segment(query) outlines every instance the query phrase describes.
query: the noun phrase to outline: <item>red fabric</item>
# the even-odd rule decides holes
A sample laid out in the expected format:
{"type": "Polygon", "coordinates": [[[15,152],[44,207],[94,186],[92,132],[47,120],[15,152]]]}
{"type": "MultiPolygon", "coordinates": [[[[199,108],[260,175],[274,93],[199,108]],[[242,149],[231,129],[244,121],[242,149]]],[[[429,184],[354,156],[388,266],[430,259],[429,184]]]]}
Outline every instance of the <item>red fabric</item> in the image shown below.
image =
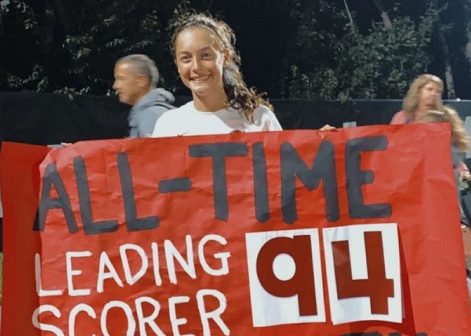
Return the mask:
{"type": "MultiPolygon", "coordinates": [[[[407,117],[405,111],[401,110],[394,114],[394,115],[390,122],[391,125],[397,125],[408,124],[409,122],[407,117]]],[[[460,173],[465,174],[465,173],[469,173],[469,169],[465,162],[460,162],[457,168],[460,173]]]]}
{"type": "MultiPolygon", "coordinates": [[[[32,325],[33,311],[41,305],[40,321],[51,329],[68,335],[70,313],[81,307],[75,321],[76,335],[103,334],[102,318],[110,335],[139,334],[144,327],[149,334],[157,334],[156,325],[167,335],[183,334],[279,336],[284,335],[344,335],[375,332],[385,336],[393,333],[466,336],[471,334],[461,235],[458,225],[459,215],[449,147],[449,125],[431,124],[350,128],[334,132],[294,131],[153,139],[133,139],[84,142],[48,152],[46,148],[5,143],[2,157],[10,163],[2,170],[2,186],[5,199],[5,225],[4,304],[2,308],[2,335],[55,335],[49,331],[40,331],[32,325]],[[49,208],[42,231],[32,231],[42,179],[49,164],[54,164],[67,193],[78,231],[71,234],[62,208],[49,208]],[[77,171],[82,158],[85,167],[93,222],[117,220],[117,231],[97,234],[84,234],[84,203],[80,204],[77,171]],[[127,154],[137,219],[159,217],[158,227],[130,232],[123,197],[123,154],[127,154]],[[297,175],[286,174],[291,164],[324,167],[332,158],[335,162],[336,196],[325,179],[309,191],[297,175]],[[362,178],[361,189],[364,205],[390,205],[389,216],[352,217],[352,196],[347,191],[357,177],[362,178]],[[360,154],[360,174],[347,178],[346,166],[353,167],[349,150],[355,150],[355,139],[385,139],[383,150],[363,150],[360,154]],[[214,159],[201,150],[201,144],[220,146],[229,144],[239,152],[224,159],[225,174],[214,176],[214,159]],[[254,187],[254,156],[258,168],[265,157],[266,169],[258,169],[257,181],[267,182],[269,217],[258,221],[253,198],[263,196],[263,182],[254,187]],[[285,219],[281,200],[291,179],[295,179],[295,218],[285,219]],[[64,294],[38,297],[34,277],[34,254],[39,252],[42,275],[41,288],[45,291],[58,291],[64,294]],[[165,257],[176,253],[173,246],[185,260],[190,252],[193,256],[185,268],[175,261],[176,283],[172,283],[172,266],[165,257]],[[299,305],[301,315],[296,323],[283,323],[283,306],[299,305]],[[216,186],[227,185],[227,209],[214,206],[222,200],[213,198],[216,186]],[[376,319],[341,322],[364,310],[371,310],[376,319]],[[276,272],[277,255],[285,258],[285,265],[295,265],[292,275],[286,267],[284,276],[276,272]],[[171,178],[181,178],[174,185],[189,186],[188,191],[163,192],[171,178]],[[338,199],[338,219],[328,219],[328,200],[338,199]],[[318,161],[313,161],[328,143],[333,143],[333,158],[327,155],[318,161]],[[359,309],[348,308],[348,303],[362,298],[371,298],[359,309]],[[393,308],[399,311],[400,322],[384,321],[393,308]],[[357,261],[364,261],[370,274],[364,280],[357,277],[362,271],[357,261]],[[215,274],[222,269],[223,253],[229,253],[227,274],[215,274]],[[347,248],[359,237],[366,254],[358,254],[359,248],[347,248]],[[281,323],[262,326],[267,321],[257,320],[258,313],[281,323]],[[280,157],[290,151],[298,155],[280,165],[280,157]],[[136,276],[146,259],[150,263],[141,277],[136,276]],[[159,312],[153,323],[141,317],[151,315],[154,310],[159,312]],[[126,248],[129,262],[124,262],[118,250],[126,248]],[[102,293],[97,286],[99,272],[104,276],[102,293]],[[399,286],[390,270],[400,269],[399,286]],[[391,306],[391,297],[400,295],[403,300],[391,306]],[[397,265],[387,262],[397,256],[397,265]],[[144,260],[137,253],[145,251],[144,260]],[[69,270],[65,263],[69,253],[69,270]],[[161,275],[154,274],[154,265],[161,275]],[[275,314],[279,304],[281,314],[275,314]],[[213,318],[203,312],[213,312],[213,318]]],[[[61,197],[56,182],[46,197],[51,200],[61,197]]],[[[305,175],[305,179],[312,182],[314,177],[305,175]]]]}

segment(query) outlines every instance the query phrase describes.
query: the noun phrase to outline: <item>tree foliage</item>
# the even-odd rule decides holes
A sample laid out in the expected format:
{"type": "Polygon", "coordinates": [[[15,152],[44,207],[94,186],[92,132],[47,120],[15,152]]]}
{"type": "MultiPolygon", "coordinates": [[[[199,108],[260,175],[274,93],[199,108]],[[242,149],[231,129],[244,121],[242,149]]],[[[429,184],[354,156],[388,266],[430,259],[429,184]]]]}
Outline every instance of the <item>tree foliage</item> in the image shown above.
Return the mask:
{"type": "Polygon", "coordinates": [[[321,99],[332,99],[363,98],[368,99],[401,97],[412,78],[426,70],[430,61],[429,50],[435,17],[435,13],[428,9],[417,23],[407,16],[392,18],[392,27],[387,27],[380,22],[373,22],[367,32],[362,32],[355,23],[356,15],[353,15],[353,22],[349,21],[342,1],[325,1],[321,7],[307,1],[298,1],[299,9],[291,14],[300,21],[293,47],[300,51],[288,61],[289,66],[282,78],[285,96],[321,99]],[[325,26],[325,20],[330,20],[332,28],[320,30],[318,26],[325,26]]]}
{"type": "Polygon", "coordinates": [[[471,40],[470,25],[470,1],[421,0],[410,2],[390,0],[351,1],[345,0],[283,0],[279,1],[259,0],[205,1],[100,0],[0,0],[0,45],[2,52],[0,63],[0,90],[26,90],[82,94],[111,94],[113,65],[117,58],[132,53],[146,53],[156,61],[162,76],[161,85],[176,91],[180,86],[168,46],[169,34],[167,27],[177,13],[191,8],[209,11],[227,21],[236,31],[243,60],[243,70],[249,85],[255,84],[268,92],[270,97],[322,99],[379,98],[401,98],[413,77],[424,72],[433,72],[443,78],[445,69],[444,42],[451,55],[448,68],[453,68],[458,82],[470,84],[469,63],[466,56],[466,44],[471,40]],[[449,14],[459,11],[461,16],[457,19],[449,14]],[[464,62],[466,71],[457,70],[464,62]],[[445,41],[439,41],[440,32],[445,41]]]}
{"type": "Polygon", "coordinates": [[[79,1],[75,0],[33,1],[11,1],[1,1],[2,44],[8,44],[13,47],[1,69],[3,73],[8,89],[103,94],[109,91],[111,82],[112,66],[118,57],[132,53],[145,53],[151,55],[159,63],[159,67],[164,69],[171,66],[164,31],[165,25],[161,20],[166,17],[158,14],[160,8],[151,1],[79,1]],[[21,54],[21,60],[11,56],[21,54]]]}

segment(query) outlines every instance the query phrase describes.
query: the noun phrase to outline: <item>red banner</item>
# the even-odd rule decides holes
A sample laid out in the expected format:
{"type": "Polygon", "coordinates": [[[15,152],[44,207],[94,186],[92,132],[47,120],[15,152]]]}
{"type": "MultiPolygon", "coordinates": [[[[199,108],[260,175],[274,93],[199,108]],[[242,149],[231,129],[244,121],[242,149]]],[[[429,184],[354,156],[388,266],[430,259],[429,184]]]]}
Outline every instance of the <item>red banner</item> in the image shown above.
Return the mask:
{"type": "Polygon", "coordinates": [[[438,124],[362,127],[329,132],[295,131],[154,139],[132,139],[84,142],[48,151],[45,147],[5,143],[2,152],[2,194],[4,201],[5,254],[2,335],[327,335],[447,335],[471,335],[471,325],[455,183],[451,166],[449,126],[438,124]]]}

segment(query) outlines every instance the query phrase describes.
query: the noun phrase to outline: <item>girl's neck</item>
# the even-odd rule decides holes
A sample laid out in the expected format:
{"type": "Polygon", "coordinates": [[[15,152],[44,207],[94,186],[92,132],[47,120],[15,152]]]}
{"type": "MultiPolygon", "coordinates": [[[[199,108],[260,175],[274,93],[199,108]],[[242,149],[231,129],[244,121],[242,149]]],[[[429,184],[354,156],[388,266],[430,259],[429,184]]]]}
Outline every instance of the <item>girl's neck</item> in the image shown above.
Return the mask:
{"type": "Polygon", "coordinates": [[[198,110],[204,112],[214,112],[222,109],[226,107],[227,98],[224,92],[216,95],[210,96],[200,96],[193,94],[194,107],[198,110]]]}

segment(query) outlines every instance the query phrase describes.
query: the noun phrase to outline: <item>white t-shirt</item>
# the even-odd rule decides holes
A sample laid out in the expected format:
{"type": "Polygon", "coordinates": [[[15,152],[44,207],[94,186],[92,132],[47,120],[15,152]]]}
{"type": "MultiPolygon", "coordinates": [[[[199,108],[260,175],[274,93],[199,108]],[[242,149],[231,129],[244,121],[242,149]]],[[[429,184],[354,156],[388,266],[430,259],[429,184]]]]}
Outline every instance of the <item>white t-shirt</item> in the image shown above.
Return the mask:
{"type": "Polygon", "coordinates": [[[244,132],[271,131],[282,130],[281,126],[278,121],[275,115],[268,107],[261,105],[254,111],[253,118],[253,122],[247,120],[243,114],[235,109],[231,108],[226,108],[213,112],[203,112],[195,109],[193,101],[191,101],[186,104],[176,109],[165,112],[157,121],[155,125],[152,137],[163,137],[185,135],[227,134],[237,130],[244,132]]]}

